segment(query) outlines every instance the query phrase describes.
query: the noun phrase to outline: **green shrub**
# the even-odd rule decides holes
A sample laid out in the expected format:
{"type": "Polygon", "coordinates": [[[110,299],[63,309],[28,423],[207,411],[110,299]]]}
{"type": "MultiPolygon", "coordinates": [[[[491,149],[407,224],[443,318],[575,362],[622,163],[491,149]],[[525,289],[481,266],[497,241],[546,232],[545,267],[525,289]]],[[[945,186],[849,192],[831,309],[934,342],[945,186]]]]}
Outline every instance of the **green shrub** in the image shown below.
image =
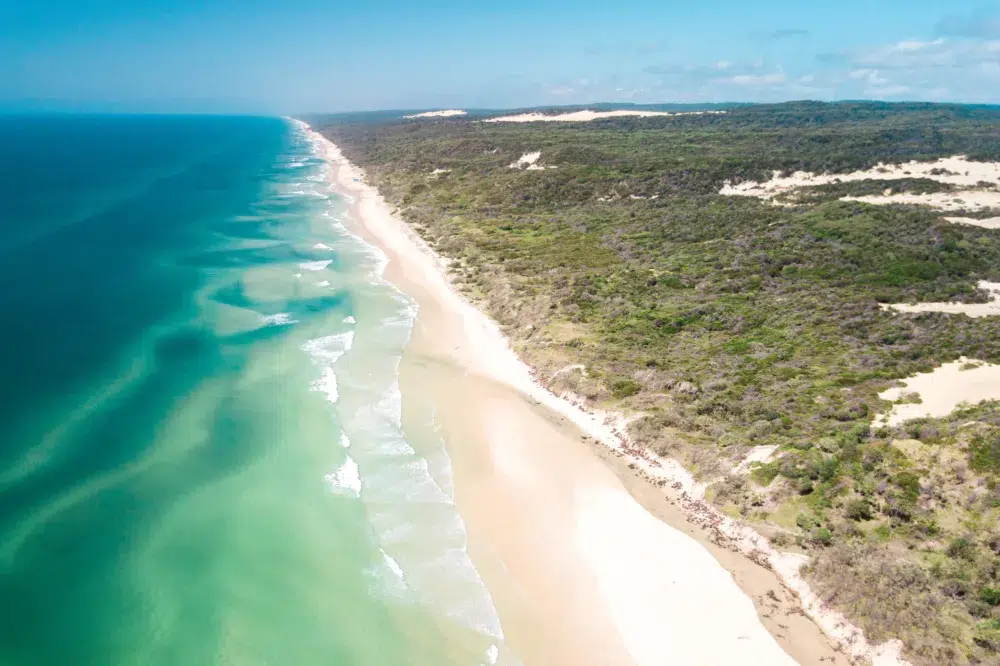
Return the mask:
{"type": "Polygon", "coordinates": [[[1000,620],[996,619],[992,619],[978,623],[975,628],[973,638],[976,644],[993,652],[1000,652],[1000,620]]]}
{"type": "Polygon", "coordinates": [[[979,598],[982,602],[989,604],[991,606],[996,606],[1000,605],[1000,589],[986,586],[985,586],[980,589],[979,598]]]}
{"type": "Polygon", "coordinates": [[[844,510],[845,517],[851,520],[858,521],[866,521],[871,520],[873,516],[871,503],[865,498],[849,501],[844,510]]]}
{"type": "Polygon", "coordinates": [[[823,528],[815,528],[810,534],[810,540],[812,543],[824,546],[828,546],[832,544],[833,540],[833,534],[829,529],[823,528]]]}
{"type": "Polygon", "coordinates": [[[624,378],[613,381],[610,387],[613,397],[617,399],[623,399],[634,395],[640,392],[641,388],[640,384],[634,380],[629,378],[624,378]]]}
{"type": "Polygon", "coordinates": [[[975,555],[975,549],[973,544],[965,537],[960,537],[952,540],[948,545],[946,549],[946,554],[950,557],[957,559],[962,559],[971,561],[975,555]]]}

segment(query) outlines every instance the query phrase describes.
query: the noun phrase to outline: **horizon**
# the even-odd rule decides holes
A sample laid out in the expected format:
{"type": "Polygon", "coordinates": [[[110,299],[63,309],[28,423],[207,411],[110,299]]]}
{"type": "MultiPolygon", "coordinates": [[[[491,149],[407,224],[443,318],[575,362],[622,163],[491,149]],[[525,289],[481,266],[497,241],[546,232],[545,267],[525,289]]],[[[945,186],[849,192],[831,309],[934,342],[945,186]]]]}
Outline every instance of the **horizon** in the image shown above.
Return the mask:
{"type": "Polygon", "coordinates": [[[371,4],[306,0],[291,7],[261,0],[250,3],[152,0],[139,7],[119,0],[52,0],[44,5],[16,0],[0,6],[0,42],[7,56],[0,63],[0,109],[21,111],[159,112],[267,115],[451,108],[504,109],[615,103],[661,104],[770,103],[805,100],[1000,104],[1000,4],[957,0],[945,10],[929,0],[889,0],[874,8],[861,0],[845,0],[836,6],[804,7],[788,2],[753,8],[730,0],[680,7],[644,0],[611,9],[592,0],[538,4],[513,0],[500,9],[444,0],[413,7],[396,0],[371,4]]]}
{"type": "Polygon", "coordinates": [[[668,107],[683,109],[696,109],[708,107],[718,107],[727,110],[739,108],[774,107],[811,104],[832,106],[852,104],[884,105],[889,106],[923,105],[940,107],[1000,108],[1000,102],[963,102],[918,100],[840,99],[829,100],[809,99],[792,99],[775,102],[646,102],[642,103],[598,101],[573,104],[546,104],[531,106],[497,107],[442,107],[378,108],[343,111],[314,110],[289,113],[210,111],[110,111],[87,109],[39,109],[35,108],[19,109],[0,108],[0,117],[33,116],[65,116],[70,115],[108,117],[160,117],[165,116],[188,117],[211,116],[219,117],[276,118],[297,119],[313,117],[360,116],[375,114],[407,114],[454,109],[465,111],[469,114],[451,118],[437,118],[433,120],[462,120],[482,114],[537,111],[542,110],[583,110],[604,107],[608,109],[630,108],[649,109],[668,107]]]}

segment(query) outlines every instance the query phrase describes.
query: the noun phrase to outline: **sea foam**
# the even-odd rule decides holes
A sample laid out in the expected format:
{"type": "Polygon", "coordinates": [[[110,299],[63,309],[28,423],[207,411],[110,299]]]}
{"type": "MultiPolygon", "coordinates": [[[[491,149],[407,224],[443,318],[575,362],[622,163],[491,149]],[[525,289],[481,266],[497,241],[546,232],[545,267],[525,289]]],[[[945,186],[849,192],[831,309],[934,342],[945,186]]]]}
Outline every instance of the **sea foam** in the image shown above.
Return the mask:
{"type": "Polygon", "coordinates": [[[331,264],[333,260],[321,260],[317,261],[303,262],[298,265],[302,270],[319,271],[326,269],[331,264]]]}
{"type": "MultiPolygon", "coordinates": [[[[441,436],[431,427],[433,450],[419,456],[408,441],[402,420],[402,396],[398,379],[401,354],[410,338],[417,313],[417,303],[384,278],[388,257],[341,224],[346,215],[332,206],[335,200],[351,203],[354,197],[339,195],[321,215],[329,219],[331,228],[344,238],[338,245],[357,257],[370,285],[380,288],[378,299],[388,295],[397,305],[371,322],[377,334],[363,337],[366,373],[355,376],[357,364],[344,364],[345,380],[351,387],[350,395],[334,398],[342,428],[339,449],[350,451],[350,457],[326,478],[329,486],[341,495],[347,491],[363,498],[368,519],[379,543],[378,560],[368,572],[373,577],[372,594],[396,602],[425,606],[485,636],[481,661],[490,665],[519,663],[501,642],[503,633],[493,600],[467,552],[467,529],[454,503],[450,464],[441,436]]],[[[331,366],[354,345],[354,338],[341,333],[309,341],[303,347],[315,364],[330,371],[319,378],[315,387],[332,397],[337,387],[331,366]]],[[[295,123],[317,157],[322,153],[321,139],[302,124],[295,123]]],[[[331,171],[325,166],[307,178],[312,181],[326,181],[331,171]]],[[[330,263],[313,269],[319,262],[302,263],[302,270],[320,270],[330,263]]],[[[358,321],[349,315],[342,322],[354,326],[358,321]]]]}
{"type": "Polygon", "coordinates": [[[339,495],[350,495],[356,497],[360,496],[362,489],[362,483],[357,463],[353,459],[348,456],[339,468],[325,476],[325,479],[332,492],[339,495]]]}
{"type": "Polygon", "coordinates": [[[279,326],[290,325],[298,323],[298,320],[293,319],[290,313],[279,313],[271,315],[261,315],[260,320],[267,325],[279,326]]]}

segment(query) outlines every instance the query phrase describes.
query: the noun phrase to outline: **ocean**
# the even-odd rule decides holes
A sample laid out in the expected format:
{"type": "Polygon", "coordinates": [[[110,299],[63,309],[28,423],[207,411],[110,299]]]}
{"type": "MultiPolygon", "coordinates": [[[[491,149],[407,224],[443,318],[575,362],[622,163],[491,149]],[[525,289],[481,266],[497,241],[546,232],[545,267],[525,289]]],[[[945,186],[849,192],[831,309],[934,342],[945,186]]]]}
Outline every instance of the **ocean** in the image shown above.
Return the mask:
{"type": "Polygon", "coordinates": [[[224,665],[351,666],[515,664],[489,593],[466,552],[466,528],[456,508],[449,461],[431,403],[400,394],[398,370],[417,312],[415,302],[382,278],[385,256],[350,232],[345,203],[327,184],[327,169],[300,126],[280,117],[0,116],[0,338],[5,376],[0,393],[0,666],[224,665]]]}

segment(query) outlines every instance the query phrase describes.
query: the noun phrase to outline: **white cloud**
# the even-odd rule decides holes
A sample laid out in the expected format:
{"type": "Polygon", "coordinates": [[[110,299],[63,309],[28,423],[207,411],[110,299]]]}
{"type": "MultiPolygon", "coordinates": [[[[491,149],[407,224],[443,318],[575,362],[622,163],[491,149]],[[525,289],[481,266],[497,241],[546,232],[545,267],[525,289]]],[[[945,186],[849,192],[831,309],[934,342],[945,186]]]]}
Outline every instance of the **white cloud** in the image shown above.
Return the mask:
{"type": "Polygon", "coordinates": [[[566,96],[571,95],[575,93],[575,89],[571,87],[567,86],[553,86],[547,89],[548,95],[557,96],[566,96]]]}
{"type": "Polygon", "coordinates": [[[902,52],[919,51],[942,45],[946,41],[942,38],[927,42],[916,40],[906,40],[898,42],[891,47],[894,50],[902,52]]]}
{"type": "Polygon", "coordinates": [[[873,98],[880,99],[899,96],[911,91],[910,87],[903,85],[889,85],[889,86],[866,88],[866,95],[873,98]]]}
{"type": "Polygon", "coordinates": [[[744,74],[715,80],[720,83],[729,83],[737,85],[755,86],[756,85],[772,85],[784,83],[787,77],[784,73],[780,72],[770,74],[754,75],[744,74]]]}
{"type": "Polygon", "coordinates": [[[878,70],[872,69],[855,69],[848,72],[848,78],[854,80],[863,81],[874,86],[881,86],[886,85],[889,81],[880,75],[878,70]]]}

